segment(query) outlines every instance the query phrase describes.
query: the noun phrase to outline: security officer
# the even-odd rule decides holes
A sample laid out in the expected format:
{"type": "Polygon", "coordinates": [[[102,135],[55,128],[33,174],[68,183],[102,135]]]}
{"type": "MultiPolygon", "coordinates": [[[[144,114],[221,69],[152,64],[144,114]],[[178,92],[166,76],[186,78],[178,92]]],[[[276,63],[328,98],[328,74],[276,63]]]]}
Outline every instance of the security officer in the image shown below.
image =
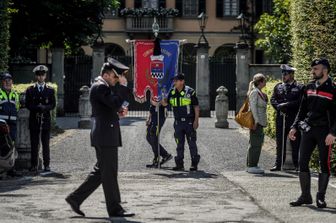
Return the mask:
{"type": "Polygon", "coordinates": [[[336,138],[336,87],[329,75],[330,66],[328,60],[323,58],[314,59],[311,64],[311,73],[314,79],[305,86],[303,97],[299,111],[289,133],[289,137],[292,141],[296,139],[297,131],[301,130],[302,135],[300,147],[299,174],[300,185],[302,191],[301,195],[297,200],[290,203],[291,206],[300,206],[304,204],[312,204],[312,199],[310,190],[311,186],[311,180],[309,166],[311,156],[316,146],[318,146],[320,170],[318,181],[318,191],[316,197],[316,203],[318,208],[325,208],[327,205],[325,201],[325,194],[327,189],[330,173],[330,158],[332,146],[336,138]]]}
{"type": "Polygon", "coordinates": [[[6,121],[6,122],[9,126],[11,139],[14,141],[16,140],[17,124],[17,116],[18,110],[20,106],[19,99],[19,94],[14,90],[13,89],[13,83],[12,76],[8,73],[6,73],[2,75],[2,83],[0,91],[0,119],[2,119],[6,121]]]}
{"type": "MultiPolygon", "coordinates": [[[[17,116],[20,105],[19,100],[19,94],[14,90],[13,89],[13,83],[12,76],[8,73],[4,73],[1,77],[0,101],[0,119],[1,119],[5,120],[9,127],[9,134],[14,144],[16,139],[17,133],[17,116]]],[[[17,173],[14,167],[13,168],[8,171],[7,170],[7,175],[13,177],[22,176],[21,174],[17,173]]]]}
{"type": "Polygon", "coordinates": [[[198,153],[196,142],[196,130],[199,125],[199,105],[198,100],[196,96],[196,92],[190,87],[185,85],[185,78],[183,73],[179,73],[173,78],[174,82],[174,88],[169,91],[168,98],[168,102],[173,110],[175,120],[174,125],[175,132],[174,134],[177,145],[177,156],[175,157],[176,167],[173,168],[173,170],[184,170],[184,148],[185,138],[186,136],[190,151],[192,164],[191,163],[190,171],[196,171],[200,159],[200,155],[198,153]]]}
{"type": "Polygon", "coordinates": [[[107,63],[103,64],[100,75],[95,83],[91,86],[90,95],[90,100],[92,107],[92,118],[91,141],[91,145],[95,147],[97,162],[93,170],[82,184],[75,191],[68,195],[66,199],[73,211],[80,215],[84,216],[84,214],[80,209],[80,205],[102,184],[106,202],[107,210],[109,217],[129,217],[135,214],[127,212],[121,206],[120,192],[117,179],[118,171],[118,147],[122,146],[119,120],[119,116],[125,116],[127,112],[126,103],[130,96],[130,89],[126,87],[126,79],[122,73],[129,71],[128,67],[122,64],[115,59],[109,58],[107,63]]]}
{"type": "Polygon", "coordinates": [[[39,145],[40,137],[43,149],[43,159],[44,171],[50,171],[50,152],[49,143],[50,139],[51,119],[51,111],[56,107],[55,91],[53,88],[45,83],[48,68],[43,65],[38,65],[32,70],[35,74],[37,81],[34,85],[27,88],[26,93],[26,99],[25,104],[27,108],[30,112],[29,121],[30,136],[31,144],[31,172],[37,172],[38,168],[39,145]]]}
{"type": "MultiPolygon", "coordinates": [[[[294,78],[294,73],[296,69],[283,63],[280,67],[282,74],[282,83],[278,83],[275,87],[271,99],[271,103],[273,107],[276,111],[276,158],[275,165],[269,171],[277,171],[281,170],[282,162],[286,161],[285,160],[286,150],[286,143],[282,146],[283,140],[286,142],[286,139],[289,132],[290,128],[294,121],[299,108],[302,96],[302,91],[303,85],[296,82],[294,78]],[[283,120],[285,117],[285,126],[283,126],[283,120]],[[285,128],[285,134],[283,137],[283,128],[285,128]],[[284,151],[281,150],[284,148],[284,151]]],[[[291,141],[292,153],[292,159],[296,170],[298,166],[298,157],[300,141],[300,137],[299,134],[295,141],[291,141]]]]}
{"type": "Polygon", "coordinates": [[[167,152],[161,144],[159,145],[160,151],[160,155],[162,159],[160,163],[158,151],[159,138],[159,134],[163,125],[164,125],[166,118],[167,112],[167,108],[161,104],[157,107],[154,102],[151,102],[151,104],[149,110],[149,116],[146,122],[147,128],[147,130],[146,139],[151,146],[152,150],[154,154],[154,158],[152,164],[149,164],[145,166],[148,168],[155,168],[159,166],[159,161],[161,166],[162,165],[172,159],[172,155],[167,152]],[[158,121],[158,113],[157,108],[159,108],[159,124],[158,121]]]}

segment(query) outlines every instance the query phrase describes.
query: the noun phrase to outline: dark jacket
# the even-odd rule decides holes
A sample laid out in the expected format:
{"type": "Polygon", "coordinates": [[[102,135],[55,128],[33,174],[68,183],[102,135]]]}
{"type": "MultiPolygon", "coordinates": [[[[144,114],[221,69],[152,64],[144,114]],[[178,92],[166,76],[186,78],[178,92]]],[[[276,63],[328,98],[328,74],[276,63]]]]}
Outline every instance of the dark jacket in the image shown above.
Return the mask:
{"type": "Polygon", "coordinates": [[[332,134],[336,137],[336,124],[335,120],[336,112],[336,88],[330,77],[328,80],[321,85],[317,87],[314,81],[309,82],[304,89],[303,97],[301,103],[300,108],[293,125],[292,128],[299,129],[299,122],[304,121],[310,126],[329,127],[332,134]]]}
{"type": "Polygon", "coordinates": [[[293,120],[296,115],[299,109],[300,104],[302,97],[303,89],[303,85],[298,83],[295,81],[291,84],[278,83],[274,88],[273,93],[271,99],[271,104],[276,111],[278,116],[280,115],[280,111],[278,105],[281,104],[283,105],[282,111],[284,111],[287,115],[294,116],[293,120]]]}
{"type": "Polygon", "coordinates": [[[38,89],[37,84],[29,87],[26,89],[25,105],[30,112],[29,121],[29,129],[40,129],[41,116],[42,118],[42,129],[50,129],[51,125],[51,110],[55,109],[56,104],[55,91],[52,87],[50,87],[46,83],[41,93],[38,89]]]}
{"type": "Polygon", "coordinates": [[[90,100],[92,107],[92,118],[91,141],[91,145],[95,147],[117,147],[122,146],[121,136],[120,129],[118,112],[121,108],[122,103],[126,100],[127,95],[123,95],[125,88],[121,91],[122,87],[109,87],[107,83],[100,77],[91,87],[90,92],[90,100]]]}

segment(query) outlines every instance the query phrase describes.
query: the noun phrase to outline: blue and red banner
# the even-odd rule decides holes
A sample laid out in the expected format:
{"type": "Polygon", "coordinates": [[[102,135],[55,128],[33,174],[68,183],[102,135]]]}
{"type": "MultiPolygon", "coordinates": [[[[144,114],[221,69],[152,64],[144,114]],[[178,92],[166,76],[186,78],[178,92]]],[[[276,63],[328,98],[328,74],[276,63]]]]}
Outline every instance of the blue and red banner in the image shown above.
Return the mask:
{"type": "Polygon", "coordinates": [[[151,100],[158,102],[163,98],[167,97],[168,93],[172,86],[172,78],[177,74],[178,66],[179,44],[179,40],[161,40],[160,43],[161,51],[161,55],[153,56],[154,42],[149,40],[136,40],[134,46],[134,95],[137,101],[142,102],[146,102],[146,92],[149,90],[151,93],[151,100]]]}

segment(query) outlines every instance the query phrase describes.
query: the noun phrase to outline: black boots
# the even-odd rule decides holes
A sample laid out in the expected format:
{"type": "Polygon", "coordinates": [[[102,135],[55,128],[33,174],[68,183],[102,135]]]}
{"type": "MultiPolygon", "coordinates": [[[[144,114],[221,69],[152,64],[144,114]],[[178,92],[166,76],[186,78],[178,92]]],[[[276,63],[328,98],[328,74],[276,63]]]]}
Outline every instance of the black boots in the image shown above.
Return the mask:
{"type": "Polygon", "coordinates": [[[300,206],[304,204],[312,204],[312,197],[310,192],[311,184],[311,180],[310,173],[308,172],[300,172],[299,175],[300,184],[302,193],[301,195],[296,201],[290,202],[290,205],[294,207],[296,206],[300,206]]]}
{"type": "Polygon", "coordinates": [[[159,161],[158,157],[155,157],[152,162],[152,164],[147,164],[146,167],[149,168],[158,168],[159,162],[159,161]]]}
{"type": "Polygon", "coordinates": [[[321,173],[319,174],[318,185],[318,191],[316,197],[316,204],[318,208],[326,208],[327,206],[326,202],[325,201],[325,195],[329,180],[329,175],[326,173],[321,173]]]}

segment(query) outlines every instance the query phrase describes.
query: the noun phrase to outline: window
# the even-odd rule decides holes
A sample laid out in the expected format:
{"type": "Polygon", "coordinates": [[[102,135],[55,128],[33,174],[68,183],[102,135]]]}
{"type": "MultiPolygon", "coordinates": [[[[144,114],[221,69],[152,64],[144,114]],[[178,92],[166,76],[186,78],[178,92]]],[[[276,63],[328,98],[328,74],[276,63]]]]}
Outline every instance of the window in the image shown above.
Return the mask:
{"type": "Polygon", "coordinates": [[[199,1],[191,0],[184,0],[183,3],[183,16],[187,16],[188,18],[188,16],[193,17],[197,16],[199,13],[199,9],[198,11],[199,5],[199,1]]]}
{"type": "Polygon", "coordinates": [[[223,0],[223,16],[237,16],[238,14],[238,0],[223,0]]]}
{"type": "Polygon", "coordinates": [[[158,0],[143,0],[142,4],[143,8],[153,8],[158,9],[159,7],[159,5],[158,0]]]}

